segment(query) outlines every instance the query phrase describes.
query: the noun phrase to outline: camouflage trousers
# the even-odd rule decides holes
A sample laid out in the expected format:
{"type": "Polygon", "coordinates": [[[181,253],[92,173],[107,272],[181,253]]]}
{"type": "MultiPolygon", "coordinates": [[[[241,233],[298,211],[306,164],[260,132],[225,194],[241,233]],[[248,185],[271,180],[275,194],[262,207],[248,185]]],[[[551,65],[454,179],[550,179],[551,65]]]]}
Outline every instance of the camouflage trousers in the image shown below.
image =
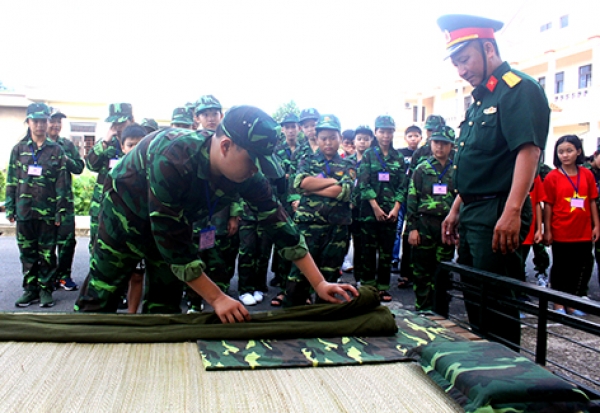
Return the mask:
{"type": "MultiPolygon", "coordinates": [[[[98,231],[99,219],[99,215],[94,215],[90,214],[90,230],[89,237],[90,239],[89,244],[89,249],[91,255],[93,250],[93,245],[97,237],[98,231]]],[[[94,209],[93,206],[97,202],[92,199],[90,207],[90,211],[95,210],[100,210],[102,206],[98,206],[94,209]]]]}
{"type": "Polygon", "coordinates": [[[37,291],[41,289],[52,291],[52,284],[54,277],[56,266],[56,257],[55,253],[57,228],[53,221],[41,220],[25,220],[16,222],[16,236],[22,265],[23,277],[23,289],[27,291],[37,291]]]}
{"type": "MultiPolygon", "coordinates": [[[[200,252],[200,257],[206,265],[205,273],[223,292],[227,294],[229,290],[231,280],[235,273],[235,264],[239,248],[239,232],[230,237],[226,235],[216,235],[214,247],[200,252]]],[[[192,306],[200,306],[203,298],[185,283],[185,289],[188,299],[192,306]]],[[[197,247],[199,243],[199,238],[195,234],[194,240],[197,247]]]]}
{"type": "MultiPolygon", "coordinates": [[[[348,225],[326,225],[303,223],[298,223],[297,225],[300,231],[304,236],[311,255],[326,281],[331,282],[336,282],[340,275],[340,268],[343,262],[346,250],[348,239],[348,225]]],[[[287,278],[284,305],[287,307],[300,305],[304,305],[309,297],[311,292],[311,285],[295,264],[292,264],[292,268],[287,278]]]]}
{"type": "Polygon", "coordinates": [[[80,290],[80,294],[74,306],[76,312],[116,312],[121,297],[127,286],[131,276],[139,262],[144,259],[146,267],[146,288],[142,306],[142,313],[181,313],[182,282],[173,275],[168,264],[162,260],[154,239],[148,222],[130,213],[118,194],[110,189],[104,197],[99,220],[97,239],[94,243],[90,260],[90,271],[80,290]]]}
{"type": "Polygon", "coordinates": [[[363,221],[359,223],[360,229],[360,249],[355,245],[354,270],[356,279],[363,285],[375,286],[379,291],[389,290],[390,286],[392,253],[396,234],[396,223],[369,221],[363,221]]]}
{"type": "Polygon", "coordinates": [[[71,276],[72,267],[76,244],[75,231],[75,218],[74,214],[66,214],[57,230],[57,248],[58,262],[55,277],[57,280],[70,278],[71,276]]]}
{"type": "Polygon", "coordinates": [[[415,309],[419,311],[428,311],[433,309],[433,296],[435,288],[434,279],[435,274],[438,264],[443,261],[453,260],[455,248],[443,243],[441,237],[441,223],[445,217],[421,216],[417,222],[417,230],[420,236],[420,245],[412,247],[413,287],[415,294],[415,309]]]}
{"type": "Polygon", "coordinates": [[[238,290],[240,295],[249,292],[258,291],[267,292],[268,290],[266,283],[268,267],[273,242],[268,236],[261,225],[257,221],[241,220],[239,230],[240,243],[238,263],[238,290]]]}
{"type": "MultiPolygon", "coordinates": [[[[537,273],[545,273],[550,266],[550,258],[547,249],[544,245],[540,243],[541,244],[533,244],[532,247],[534,255],[533,259],[534,269],[537,273]]],[[[525,255],[524,259],[528,258],[525,255]]]]}

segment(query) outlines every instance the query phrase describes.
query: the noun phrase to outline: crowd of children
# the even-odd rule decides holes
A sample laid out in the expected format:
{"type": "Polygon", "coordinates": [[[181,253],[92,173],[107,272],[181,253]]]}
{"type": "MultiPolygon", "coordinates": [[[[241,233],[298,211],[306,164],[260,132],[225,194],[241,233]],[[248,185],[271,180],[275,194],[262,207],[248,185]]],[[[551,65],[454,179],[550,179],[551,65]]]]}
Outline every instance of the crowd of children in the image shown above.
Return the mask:
{"type": "MultiPolygon", "coordinates": [[[[312,107],[297,114],[287,113],[281,121],[281,141],[274,151],[285,176],[269,180],[272,191],[299,229],[317,266],[329,283],[338,280],[341,269],[354,272],[356,282],[378,288],[381,302],[391,302],[390,286],[391,272],[399,272],[398,289],[412,285],[415,293],[415,308],[420,311],[431,311],[436,266],[441,261],[454,259],[455,248],[441,242],[441,224],[454,202],[453,167],[455,133],[440,116],[432,115],[425,121],[426,143],[421,147],[421,129],[413,125],[404,130],[405,148],[394,149],[395,122],[388,114],[377,117],[373,129],[366,125],[343,131],[337,117],[331,114],[321,115],[312,107]]],[[[27,111],[28,134],[13,148],[8,171],[6,211],[8,220],[17,223],[17,239],[24,271],[24,293],[15,304],[22,308],[40,300],[42,306],[53,306],[52,290],[58,286],[70,291],[78,288],[70,276],[75,241],[70,174],[83,172],[84,163],[70,141],[59,137],[61,120],[66,116],[41,104],[32,104],[27,111]],[[55,250],[58,244],[58,266],[55,250]]],[[[530,192],[534,218],[528,235],[521,246],[524,257],[533,248],[538,285],[585,297],[593,267],[593,252],[595,244],[596,260],[600,260],[600,230],[598,214],[598,184],[600,177],[600,147],[586,165],[581,142],[577,136],[567,135],[556,141],[552,171],[540,161],[540,171],[530,192]],[[551,245],[553,260],[549,281],[546,275],[549,259],[544,245],[551,245]]],[[[206,267],[205,272],[224,293],[229,290],[237,261],[239,299],[245,305],[251,306],[262,301],[267,290],[268,265],[272,255],[272,286],[280,288],[270,305],[294,306],[312,303],[311,287],[299,268],[284,258],[264,229],[256,211],[243,201],[220,205],[218,198],[211,206],[207,220],[195,224],[194,238],[206,267]]],[[[151,118],[135,124],[131,105],[123,103],[110,105],[108,121],[111,125],[106,137],[97,143],[86,158],[88,169],[99,173],[92,206],[91,245],[96,241],[99,209],[110,170],[136,146],[144,136],[157,130],[159,126],[151,118]]],[[[205,95],[197,103],[174,109],[171,127],[198,130],[207,136],[213,134],[223,116],[221,104],[213,96],[205,95]]],[[[128,290],[120,292],[131,314],[137,312],[143,297],[143,260],[131,275],[128,290]]],[[[186,292],[189,312],[202,311],[202,298],[189,288],[186,292]]],[[[580,310],[564,307],[557,303],[555,311],[583,316],[580,310]]]]}

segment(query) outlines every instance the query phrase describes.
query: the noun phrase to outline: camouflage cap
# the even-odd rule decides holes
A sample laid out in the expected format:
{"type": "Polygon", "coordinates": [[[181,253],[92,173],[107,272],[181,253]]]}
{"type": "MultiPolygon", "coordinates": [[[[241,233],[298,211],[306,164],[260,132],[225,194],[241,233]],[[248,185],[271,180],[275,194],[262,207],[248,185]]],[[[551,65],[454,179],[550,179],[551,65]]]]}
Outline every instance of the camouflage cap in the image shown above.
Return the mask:
{"type": "Polygon", "coordinates": [[[284,117],[282,121],[281,120],[280,125],[282,125],[286,123],[296,123],[296,124],[300,122],[299,117],[294,113],[287,113],[284,117]]]}
{"type": "Polygon", "coordinates": [[[308,108],[310,109],[305,109],[301,111],[299,119],[300,124],[301,123],[307,120],[314,120],[318,121],[318,120],[320,116],[319,112],[316,109],[312,108],[308,108]]]}
{"type": "Polygon", "coordinates": [[[133,116],[132,109],[132,105],[128,103],[113,103],[109,105],[109,115],[105,121],[112,123],[120,123],[126,121],[133,116]]]}
{"type": "Polygon", "coordinates": [[[430,139],[430,140],[435,141],[441,141],[445,142],[454,143],[455,141],[455,132],[451,127],[447,126],[441,126],[438,130],[434,131],[430,139]]]}
{"type": "Polygon", "coordinates": [[[42,103],[31,103],[27,108],[27,114],[26,119],[48,119],[50,115],[50,108],[46,104],[42,103]]]}
{"type": "Polygon", "coordinates": [[[439,129],[441,127],[446,125],[445,121],[443,117],[439,115],[429,115],[426,120],[425,123],[424,129],[434,131],[439,129]]]}
{"type": "Polygon", "coordinates": [[[50,117],[51,119],[55,119],[59,118],[62,119],[67,117],[65,114],[60,111],[60,109],[52,107],[49,109],[51,110],[50,117]]]}
{"type": "Polygon", "coordinates": [[[374,137],[374,134],[370,126],[366,125],[359,125],[355,130],[355,135],[360,133],[361,134],[366,134],[372,136],[370,137],[374,137]]]}
{"type": "Polygon", "coordinates": [[[149,133],[156,131],[160,128],[158,124],[154,119],[150,118],[145,118],[141,120],[140,126],[144,127],[147,131],[149,133]]]}
{"type": "Polygon", "coordinates": [[[191,116],[190,117],[190,113],[186,107],[178,107],[173,110],[171,122],[173,124],[180,124],[191,125],[193,124],[193,120],[191,116]]]}
{"type": "Polygon", "coordinates": [[[320,130],[327,129],[332,130],[336,130],[341,133],[341,125],[339,119],[335,115],[331,114],[325,114],[320,116],[318,120],[315,128],[317,132],[320,130]]]}
{"type": "Polygon", "coordinates": [[[226,135],[237,145],[246,150],[266,177],[276,179],[285,175],[279,163],[273,157],[273,151],[278,142],[278,124],[272,117],[260,109],[252,106],[244,105],[242,106],[234,106],[226,112],[220,125],[226,135]]]}
{"type": "Polygon", "coordinates": [[[382,128],[390,128],[395,130],[396,126],[394,121],[392,117],[388,115],[381,115],[376,118],[375,123],[375,129],[382,128]]]}
{"type": "Polygon", "coordinates": [[[222,106],[218,100],[212,95],[203,95],[196,101],[195,114],[197,115],[204,111],[208,109],[217,109],[222,110],[222,106]]]}

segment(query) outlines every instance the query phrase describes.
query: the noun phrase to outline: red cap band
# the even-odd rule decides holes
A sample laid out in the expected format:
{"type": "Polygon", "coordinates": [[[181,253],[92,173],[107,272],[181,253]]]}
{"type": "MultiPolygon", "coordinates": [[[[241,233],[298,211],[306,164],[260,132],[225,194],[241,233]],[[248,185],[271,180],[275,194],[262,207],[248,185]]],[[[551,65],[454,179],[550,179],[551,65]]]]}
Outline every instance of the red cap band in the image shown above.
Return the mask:
{"type": "Polygon", "coordinates": [[[446,49],[454,45],[462,42],[479,38],[486,39],[494,39],[494,30],[491,28],[462,28],[446,33],[447,39],[446,49]]]}

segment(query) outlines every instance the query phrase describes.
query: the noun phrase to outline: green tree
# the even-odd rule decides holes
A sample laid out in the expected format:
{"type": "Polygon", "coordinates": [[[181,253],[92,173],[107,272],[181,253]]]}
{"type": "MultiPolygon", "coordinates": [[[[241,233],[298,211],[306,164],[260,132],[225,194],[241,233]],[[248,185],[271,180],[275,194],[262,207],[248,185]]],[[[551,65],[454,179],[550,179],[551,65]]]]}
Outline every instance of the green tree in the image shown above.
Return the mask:
{"type": "Polygon", "coordinates": [[[5,173],[1,170],[0,171],[0,202],[4,201],[5,199],[6,179],[5,173]]]}
{"type": "Polygon", "coordinates": [[[75,215],[84,216],[89,214],[90,202],[92,198],[96,177],[90,173],[85,173],[73,177],[73,187],[74,205],[75,215]]]}
{"type": "Polygon", "coordinates": [[[290,101],[279,106],[279,108],[274,112],[272,116],[278,123],[282,121],[285,115],[289,113],[295,113],[296,115],[300,115],[300,110],[294,100],[290,100],[290,101]]]}

